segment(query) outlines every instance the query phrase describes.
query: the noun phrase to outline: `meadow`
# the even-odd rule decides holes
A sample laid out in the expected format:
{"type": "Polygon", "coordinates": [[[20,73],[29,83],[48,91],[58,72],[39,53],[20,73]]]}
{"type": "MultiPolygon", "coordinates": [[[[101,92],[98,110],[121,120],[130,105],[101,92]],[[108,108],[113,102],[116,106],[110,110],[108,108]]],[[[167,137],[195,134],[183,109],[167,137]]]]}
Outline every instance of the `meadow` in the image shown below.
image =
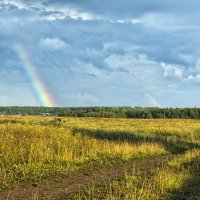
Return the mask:
{"type": "Polygon", "coordinates": [[[200,169],[200,125],[199,120],[169,119],[123,119],[52,117],[2,116],[0,119],[0,199],[128,199],[148,199],[152,200],[157,199],[177,199],[192,198],[200,199],[200,169]]]}

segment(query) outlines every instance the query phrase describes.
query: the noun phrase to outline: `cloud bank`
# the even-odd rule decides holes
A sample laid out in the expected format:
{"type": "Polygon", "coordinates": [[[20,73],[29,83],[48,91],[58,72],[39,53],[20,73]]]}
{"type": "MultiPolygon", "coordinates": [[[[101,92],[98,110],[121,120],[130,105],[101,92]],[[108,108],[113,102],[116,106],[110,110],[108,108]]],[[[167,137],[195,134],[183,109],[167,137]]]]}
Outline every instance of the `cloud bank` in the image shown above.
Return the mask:
{"type": "Polygon", "coordinates": [[[144,0],[128,1],[117,0],[113,1],[81,0],[74,1],[52,0],[0,0],[0,105],[38,105],[38,102],[30,90],[30,83],[27,79],[21,62],[14,47],[18,44],[22,45],[29,55],[43,78],[50,92],[57,100],[59,106],[91,106],[95,105],[104,106],[170,106],[175,107],[200,106],[199,98],[200,76],[200,23],[198,19],[200,2],[198,0],[186,1],[144,0]]]}

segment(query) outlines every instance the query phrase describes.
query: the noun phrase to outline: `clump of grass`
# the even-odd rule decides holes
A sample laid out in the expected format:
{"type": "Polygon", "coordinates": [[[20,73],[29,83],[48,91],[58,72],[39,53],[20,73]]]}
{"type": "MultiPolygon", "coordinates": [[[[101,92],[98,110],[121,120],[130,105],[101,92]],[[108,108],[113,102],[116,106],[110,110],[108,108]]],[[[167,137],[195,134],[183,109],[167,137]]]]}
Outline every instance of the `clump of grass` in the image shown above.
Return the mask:
{"type": "Polygon", "coordinates": [[[197,171],[198,169],[198,165],[200,162],[200,150],[198,149],[193,149],[189,151],[188,151],[183,155],[179,157],[176,159],[172,160],[169,164],[172,168],[180,169],[180,168],[188,166],[189,167],[197,167],[197,171]]]}

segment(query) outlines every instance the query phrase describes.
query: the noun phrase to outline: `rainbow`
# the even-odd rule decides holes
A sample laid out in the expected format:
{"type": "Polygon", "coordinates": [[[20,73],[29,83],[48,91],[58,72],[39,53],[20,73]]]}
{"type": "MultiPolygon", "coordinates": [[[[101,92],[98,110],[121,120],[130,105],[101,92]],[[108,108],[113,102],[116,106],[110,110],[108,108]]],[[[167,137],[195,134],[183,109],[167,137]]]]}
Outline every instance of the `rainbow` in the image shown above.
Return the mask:
{"type": "Polygon", "coordinates": [[[40,73],[38,72],[37,68],[31,60],[31,59],[26,50],[22,45],[18,44],[17,43],[14,47],[15,50],[20,60],[23,65],[23,67],[26,72],[28,78],[31,84],[31,87],[33,94],[35,97],[40,106],[51,107],[56,107],[57,105],[55,100],[53,96],[46,86],[42,78],[40,73]]]}

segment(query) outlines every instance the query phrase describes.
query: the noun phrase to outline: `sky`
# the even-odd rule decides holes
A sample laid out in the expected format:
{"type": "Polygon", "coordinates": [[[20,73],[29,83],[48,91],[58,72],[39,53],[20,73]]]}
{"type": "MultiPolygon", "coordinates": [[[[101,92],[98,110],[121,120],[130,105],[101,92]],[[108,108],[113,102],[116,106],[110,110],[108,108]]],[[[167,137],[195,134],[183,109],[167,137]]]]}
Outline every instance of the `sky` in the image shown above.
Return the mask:
{"type": "Polygon", "coordinates": [[[200,7],[200,0],[125,0],[0,0],[0,106],[115,106],[172,107],[200,107],[200,23],[199,19],[200,7]]]}

